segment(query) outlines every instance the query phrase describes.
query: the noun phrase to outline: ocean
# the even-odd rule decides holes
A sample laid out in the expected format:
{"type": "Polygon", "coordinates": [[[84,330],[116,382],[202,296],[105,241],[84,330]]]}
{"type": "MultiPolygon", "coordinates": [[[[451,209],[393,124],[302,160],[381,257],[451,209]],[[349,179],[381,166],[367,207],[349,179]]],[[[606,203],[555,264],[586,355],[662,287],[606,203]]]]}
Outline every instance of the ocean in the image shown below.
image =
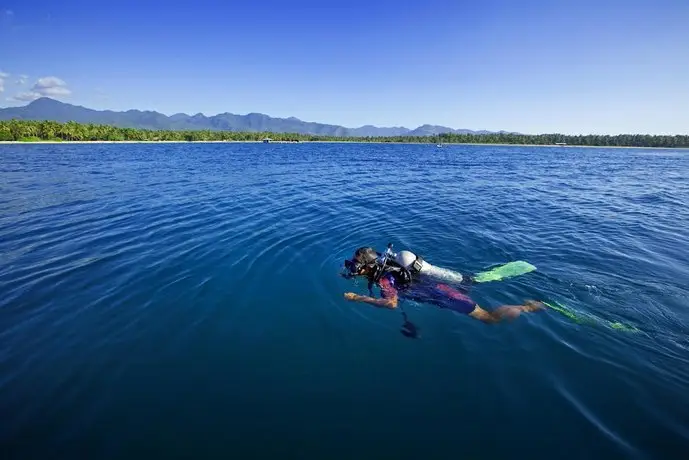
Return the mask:
{"type": "Polygon", "coordinates": [[[125,459],[146,458],[481,459],[524,458],[686,459],[689,447],[689,150],[666,150],[489,146],[319,143],[285,144],[163,144],[0,145],[0,444],[4,459],[53,458],[125,459]],[[404,313],[421,331],[416,340],[402,335],[403,313],[344,300],[345,291],[367,294],[366,284],[339,277],[343,261],[362,245],[384,251],[386,245],[415,252],[434,265],[472,274],[515,260],[529,261],[538,270],[515,278],[473,285],[468,294],[485,309],[535,299],[558,303],[592,321],[579,322],[553,309],[522,315],[513,321],[490,325],[432,305],[403,300],[404,313]],[[634,330],[611,328],[613,322],[633,326],[634,330]]]}

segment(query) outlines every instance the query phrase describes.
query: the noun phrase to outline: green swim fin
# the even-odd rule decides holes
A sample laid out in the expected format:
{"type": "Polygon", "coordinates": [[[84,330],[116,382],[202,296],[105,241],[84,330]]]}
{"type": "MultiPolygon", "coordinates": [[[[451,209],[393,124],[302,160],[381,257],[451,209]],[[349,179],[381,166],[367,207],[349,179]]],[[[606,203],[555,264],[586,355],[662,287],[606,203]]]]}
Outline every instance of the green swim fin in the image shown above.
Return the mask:
{"type": "Polygon", "coordinates": [[[589,314],[585,315],[575,313],[575,312],[562,304],[554,301],[552,302],[541,302],[550,308],[562,314],[577,323],[584,324],[598,324],[605,325],[613,329],[629,332],[639,332],[639,329],[633,326],[617,322],[612,322],[589,314]]]}
{"type": "Polygon", "coordinates": [[[478,273],[474,276],[474,280],[479,283],[494,281],[499,281],[503,279],[522,275],[530,272],[536,270],[535,266],[525,261],[513,261],[490,270],[478,273]]]}
{"type": "Polygon", "coordinates": [[[558,302],[552,301],[554,302],[548,302],[542,301],[543,304],[567,317],[577,323],[593,322],[590,319],[580,316],[575,313],[574,312],[558,302]]]}
{"type": "Polygon", "coordinates": [[[608,324],[611,328],[625,331],[630,332],[639,332],[639,329],[631,325],[626,325],[622,323],[616,322],[608,322],[608,324]]]}

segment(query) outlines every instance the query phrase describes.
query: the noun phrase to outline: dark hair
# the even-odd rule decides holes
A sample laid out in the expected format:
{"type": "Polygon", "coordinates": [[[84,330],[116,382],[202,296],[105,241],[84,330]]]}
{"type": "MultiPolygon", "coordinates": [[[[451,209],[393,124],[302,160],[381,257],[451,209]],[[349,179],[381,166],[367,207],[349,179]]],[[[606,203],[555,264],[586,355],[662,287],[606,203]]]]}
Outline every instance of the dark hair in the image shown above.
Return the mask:
{"type": "Polygon", "coordinates": [[[378,256],[375,250],[371,247],[361,247],[356,250],[353,258],[358,262],[365,264],[369,264],[374,262],[378,256]]]}

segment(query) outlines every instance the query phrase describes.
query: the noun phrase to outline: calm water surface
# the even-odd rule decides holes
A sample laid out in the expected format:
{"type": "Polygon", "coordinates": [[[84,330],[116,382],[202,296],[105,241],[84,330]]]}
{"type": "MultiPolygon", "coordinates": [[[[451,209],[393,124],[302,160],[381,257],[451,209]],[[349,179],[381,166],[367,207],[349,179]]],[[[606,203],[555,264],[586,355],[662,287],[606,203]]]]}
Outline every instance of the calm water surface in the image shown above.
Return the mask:
{"type": "Polygon", "coordinates": [[[0,437],[4,458],[317,458],[322,459],[503,458],[689,458],[689,151],[612,149],[332,144],[264,145],[260,144],[128,145],[5,145],[0,147],[0,437]],[[471,272],[512,260],[527,260],[539,268],[532,274],[475,287],[471,296],[487,309],[532,298],[562,302],[584,314],[635,325],[640,331],[634,334],[599,325],[578,324],[550,309],[495,327],[431,306],[406,302],[405,311],[422,332],[419,340],[400,335],[401,314],[343,300],[344,291],[365,292],[365,286],[337,277],[342,260],[363,244],[383,248],[387,241],[416,252],[435,265],[471,272]]]}

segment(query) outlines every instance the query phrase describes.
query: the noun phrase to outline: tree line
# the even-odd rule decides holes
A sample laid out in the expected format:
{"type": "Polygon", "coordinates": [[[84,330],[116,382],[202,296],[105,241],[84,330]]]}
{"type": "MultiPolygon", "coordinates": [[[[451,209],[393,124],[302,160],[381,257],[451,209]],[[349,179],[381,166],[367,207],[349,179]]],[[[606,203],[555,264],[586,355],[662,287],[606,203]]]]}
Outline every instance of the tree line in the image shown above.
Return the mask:
{"type": "Polygon", "coordinates": [[[266,138],[281,142],[318,141],[433,143],[519,144],[538,145],[549,145],[562,144],[578,146],[666,147],[670,148],[689,147],[689,135],[650,135],[634,134],[612,135],[574,135],[552,134],[529,135],[505,133],[483,134],[460,134],[450,133],[426,136],[356,137],[330,136],[290,133],[250,132],[199,130],[174,131],[170,130],[153,130],[71,122],[63,123],[51,121],[8,120],[0,122],[0,141],[195,141],[259,141],[266,138]]]}

